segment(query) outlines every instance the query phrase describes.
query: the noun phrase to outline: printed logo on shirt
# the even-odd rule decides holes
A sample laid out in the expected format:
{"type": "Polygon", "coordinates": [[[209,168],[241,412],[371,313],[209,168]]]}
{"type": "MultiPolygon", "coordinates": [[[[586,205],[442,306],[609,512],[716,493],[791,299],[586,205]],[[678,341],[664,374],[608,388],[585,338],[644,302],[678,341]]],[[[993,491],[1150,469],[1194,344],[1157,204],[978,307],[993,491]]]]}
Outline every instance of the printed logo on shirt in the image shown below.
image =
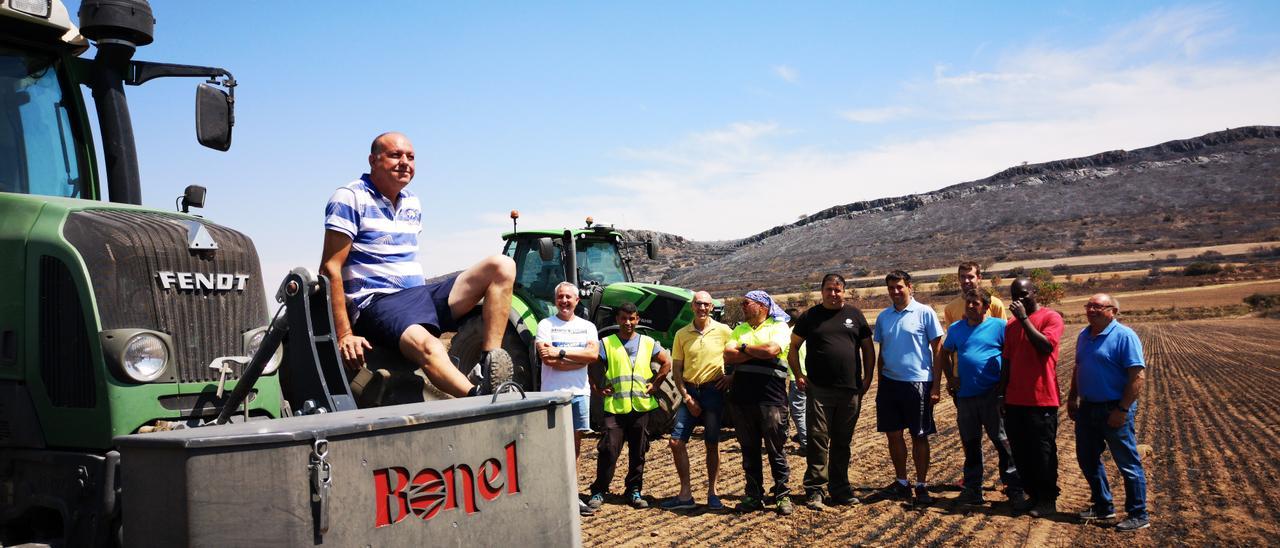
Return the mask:
{"type": "Polygon", "coordinates": [[[851,329],[854,327],[853,323],[854,323],[851,318],[846,318],[844,321],[844,327],[847,329],[851,329]]]}
{"type": "Polygon", "coordinates": [[[402,220],[414,223],[421,223],[421,211],[417,209],[406,209],[399,212],[398,216],[402,220]]]}

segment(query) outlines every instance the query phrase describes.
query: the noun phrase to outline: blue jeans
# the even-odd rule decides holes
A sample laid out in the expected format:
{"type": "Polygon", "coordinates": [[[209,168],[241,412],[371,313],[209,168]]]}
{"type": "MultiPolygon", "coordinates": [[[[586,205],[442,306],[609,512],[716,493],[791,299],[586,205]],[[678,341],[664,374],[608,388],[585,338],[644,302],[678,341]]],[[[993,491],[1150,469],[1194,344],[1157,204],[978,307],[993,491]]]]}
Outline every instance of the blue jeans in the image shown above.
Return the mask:
{"type": "Polygon", "coordinates": [[[797,441],[804,445],[808,437],[806,417],[807,403],[806,404],[807,396],[805,391],[799,390],[795,380],[789,380],[789,407],[792,421],[796,428],[797,432],[797,441]]]}
{"type": "Polygon", "coordinates": [[[1129,518],[1148,518],[1146,507],[1146,476],[1137,450],[1134,423],[1137,406],[1136,402],[1129,408],[1125,422],[1120,428],[1110,428],[1106,423],[1107,417],[1119,402],[1083,402],[1077,414],[1075,426],[1077,459],[1082,472],[1090,487],[1092,504],[1095,511],[1105,514],[1114,512],[1114,506],[1101,456],[1104,449],[1109,449],[1124,482],[1126,498],[1125,510],[1129,518]]]}

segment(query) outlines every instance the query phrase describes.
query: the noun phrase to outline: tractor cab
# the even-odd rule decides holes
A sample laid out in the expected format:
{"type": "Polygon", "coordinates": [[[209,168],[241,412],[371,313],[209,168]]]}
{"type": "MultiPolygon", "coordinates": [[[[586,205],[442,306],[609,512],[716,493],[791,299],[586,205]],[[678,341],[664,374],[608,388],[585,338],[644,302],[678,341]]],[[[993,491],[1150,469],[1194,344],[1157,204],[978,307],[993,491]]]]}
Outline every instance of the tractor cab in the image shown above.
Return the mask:
{"type": "MultiPolygon", "coordinates": [[[[642,246],[650,260],[657,259],[657,249],[653,240],[633,241],[616,228],[595,224],[589,216],[586,227],[578,229],[556,230],[516,230],[503,235],[505,242],[504,253],[515,261],[517,270],[514,293],[516,299],[525,305],[536,321],[555,314],[554,293],[556,285],[566,281],[578,286],[581,299],[576,315],[593,321],[603,336],[615,330],[614,309],[623,302],[632,302],[640,309],[641,328],[667,347],[674,338],[675,331],[692,321],[692,312],[688,305],[693,293],[685,289],[635,281],[630,258],[623,250],[642,246]]],[[[513,221],[519,214],[513,212],[513,221]]]]}

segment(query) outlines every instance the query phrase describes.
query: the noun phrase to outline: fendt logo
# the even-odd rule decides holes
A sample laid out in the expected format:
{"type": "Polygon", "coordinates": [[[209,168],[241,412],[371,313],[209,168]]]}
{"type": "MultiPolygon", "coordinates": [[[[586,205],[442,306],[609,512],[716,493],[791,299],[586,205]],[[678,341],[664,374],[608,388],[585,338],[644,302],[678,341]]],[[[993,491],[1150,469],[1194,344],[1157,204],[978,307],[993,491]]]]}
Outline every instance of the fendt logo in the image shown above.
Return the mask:
{"type": "Polygon", "coordinates": [[[467,514],[478,513],[477,496],[486,501],[493,501],[503,494],[512,495],[520,492],[518,470],[516,440],[505,445],[505,460],[490,457],[474,469],[466,464],[455,464],[442,469],[424,468],[411,475],[405,467],[382,468],[373,471],[376,504],[375,517],[375,528],[385,527],[398,523],[412,514],[424,521],[430,520],[443,511],[460,508],[467,514]]]}
{"type": "Polygon", "coordinates": [[[218,291],[244,291],[250,275],[242,274],[212,273],[200,273],[165,271],[158,271],[155,276],[163,289],[195,290],[218,291]]]}

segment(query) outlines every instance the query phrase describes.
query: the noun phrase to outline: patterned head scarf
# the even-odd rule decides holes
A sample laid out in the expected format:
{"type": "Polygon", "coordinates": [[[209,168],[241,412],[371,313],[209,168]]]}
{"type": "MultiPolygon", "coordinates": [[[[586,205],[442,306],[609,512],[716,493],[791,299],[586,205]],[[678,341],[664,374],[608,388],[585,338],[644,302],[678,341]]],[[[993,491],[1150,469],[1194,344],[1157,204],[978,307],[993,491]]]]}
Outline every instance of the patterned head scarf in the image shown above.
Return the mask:
{"type": "Polygon", "coordinates": [[[753,301],[768,307],[768,316],[784,323],[789,322],[791,318],[780,306],[776,304],[770,295],[766,292],[762,290],[754,290],[746,293],[745,298],[753,301]]]}

